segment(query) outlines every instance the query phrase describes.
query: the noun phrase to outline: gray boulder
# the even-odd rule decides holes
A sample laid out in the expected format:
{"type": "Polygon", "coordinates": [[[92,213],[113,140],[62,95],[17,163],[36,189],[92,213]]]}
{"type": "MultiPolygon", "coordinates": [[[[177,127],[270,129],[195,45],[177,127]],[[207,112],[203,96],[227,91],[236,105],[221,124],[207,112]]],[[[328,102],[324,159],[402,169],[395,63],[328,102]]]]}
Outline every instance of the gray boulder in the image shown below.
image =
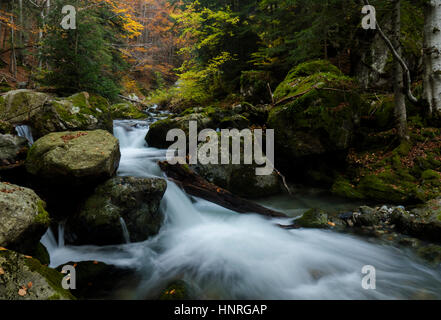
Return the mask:
{"type": "Polygon", "coordinates": [[[66,234],[68,242],[76,244],[84,244],[107,245],[124,243],[123,220],[126,225],[131,242],[140,242],[158,233],[164,217],[159,210],[160,203],[166,189],[167,185],[165,180],[154,178],[116,177],[97,187],[94,194],[88,198],[80,213],[69,218],[66,225],[66,234]]]}
{"type": "Polygon", "coordinates": [[[42,179],[55,184],[70,185],[85,185],[103,181],[113,176],[119,165],[120,156],[119,143],[117,139],[107,131],[101,130],[94,131],[60,132],[47,135],[35,142],[28,155],[26,162],[26,168],[29,173],[42,179]]]}
{"type": "Polygon", "coordinates": [[[48,227],[50,222],[49,214],[45,210],[45,202],[40,199],[33,190],[14,185],[0,182],[0,247],[10,248],[22,252],[32,252],[35,248],[48,227]]]}

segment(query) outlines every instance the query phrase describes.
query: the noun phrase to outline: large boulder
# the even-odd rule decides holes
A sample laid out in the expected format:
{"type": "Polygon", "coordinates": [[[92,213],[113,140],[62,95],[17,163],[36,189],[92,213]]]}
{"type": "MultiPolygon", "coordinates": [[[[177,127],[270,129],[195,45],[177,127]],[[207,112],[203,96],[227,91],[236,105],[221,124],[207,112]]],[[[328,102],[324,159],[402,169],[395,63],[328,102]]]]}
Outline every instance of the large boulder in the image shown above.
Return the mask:
{"type": "Polygon", "coordinates": [[[32,190],[15,185],[4,183],[0,183],[0,247],[5,247],[27,253],[33,252],[49,225],[50,221],[49,215],[45,210],[45,202],[40,199],[32,190]]]}
{"type": "Polygon", "coordinates": [[[25,164],[28,172],[44,180],[55,184],[68,185],[83,185],[100,182],[113,176],[117,169],[119,164],[120,156],[119,143],[117,139],[108,132],[103,130],[98,130],[94,131],[62,132],[47,135],[36,141],[30,150],[25,164]]]}
{"type": "MultiPolygon", "coordinates": [[[[329,163],[336,155],[345,153],[349,148],[354,140],[354,133],[359,121],[359,110],[364,102],[356,90],[356,86],[353,80],[345,76],[334,66],[326,61],[314,61],[299,65],[290,71],[285,80],[279,85],[274,93],[275,106],[270,112],[268,120],[268,127],[275,130],[275,145],[278,165],[285,172],[294,174],[299,172],[306,172],[305,179],[313,175],[308,172],[308,166],[316,167],[321,163],[329,163]]],[[[331,170],[325,168],[324,172],[331,170]]]]}
{"type": "MultiPolygon", "coordinates": [[[[218,160],[220,164],[203,164],[199,163],[195,165],[191,165],[191,168],[208,181],[241,197],[250,198],[256,198],[274,195],[279,193],[281,190],[279,177],[275,171],[268,175],[257,175],[256,170],[259,166],[254,163],[252,164],[244,164],[244,149],[241,145],[241,164],[232,164],[232,159],[231,154],[229,155],[230,159],[229,164],[221,164],[221,160],[220,156],[218,160]]],[[[223,151],[222,147],[219,147],[219,156],[223,151]]]]}
{"type": "Polygon", "coordinates": [[[81,92],[66,98],[54,98],[47,102],[42,108],[40,112],[32,116],[30,123],[33,129],[33,133],[37,138],[48,134],[54,132],[103,129],[112,132],[112,121],[109,104],[106,99],[98,96],[91,96],[86,92],[81,92]]]}
{"type": "Polygon", "coordinates": [[[63,274],[55,270],[42,265],[39,261],[29,256],[25,256],[9,250],[0,250],[0,300],[71,300],[75,299],[70,292],[62,288],[62,284],[63,274]]]}
{"type": "Polygon", "coordinates": [[[315,61],[300,65],[292,70],[283,82],[279,85],[274,94],[278,106],[271,110],[268,121],[270,127],[275,130],[276,146],[282,155],[289,159],[315,155],[320,155],[336,151],[346,150],[350,145],[362,98],[355,91],[355,85],[351,79],[342,75],[340,71],[328,62],[322,61],[315,61]]]}
{"type": "Polygon", "coordinates": [[[66,225],[66,236],[68,242],[76,244],[88,244],[103,245],[120,244],[125,242],[123,224],[125,223],[131,242],[145,241],[149,237],[158,234],[164,217],[159,210],[160,203],[166,189],[167,185],[165,180],[154,178],[116,177],[97,187],[94,194],[88,198],[80,213],[69,218],[66,225]]]}
{"type": "Polygon", "coordinates": [[[0,170],[18,166],[24,163],[27,154],[28,148],[28,141],[24,138],[8,134],[4,135],[0,133],[0,170]]]}
{"type": "Polygon", "coordinates": [[[21,89],[17,90],[13,90],[0,97],[0,120],[8,121],[12,124],[20,124],[28,122],[32,117],[40,113],[44,105],[50,98],[47,94],[25,89],[21,89]]]}

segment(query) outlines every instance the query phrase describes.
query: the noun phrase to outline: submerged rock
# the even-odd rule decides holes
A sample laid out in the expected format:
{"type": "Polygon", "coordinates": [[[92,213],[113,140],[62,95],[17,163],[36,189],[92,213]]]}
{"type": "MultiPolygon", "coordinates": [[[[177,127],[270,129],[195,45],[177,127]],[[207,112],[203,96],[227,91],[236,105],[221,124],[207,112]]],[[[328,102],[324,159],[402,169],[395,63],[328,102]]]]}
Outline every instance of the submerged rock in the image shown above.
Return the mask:
{"type": "Polygon", "coordinates": [[[8,134],[6,135],[0,134],[0,170],[18,166],[24,163],[27,154],[28,148],[28,143],[26,139],[18,136],[8,134]]]}
{"type": "Polygon", "coordinates": [[[36,141],[30,150],[26,162],[26,168],[29,173],[51,183],[60,185],[84,185],[92,183],[97,183],[113,176],[117,169],[119,164],[120,156],[119,144],[118,140],[105,130],[97,130],[95,131],[63,132],[49,134],[36,141]]]}
{"type": "Polygon", "coordinates": [[[121,217],[125,221],[131,242],[140,242],[158,233],[163,220],[163,216],[159,209],[160,202],[165,192],[167,185],[165,180],[156,178],[117,177],[110,180],[97,188],[92,196],[88,198],[80,213],[69,218],[66,225],[66,234],[68,242],[76,244],[86,244],[107,245],[124,243],[124,238],[121,217]]]}
{"type": "Polygon", "coordinates": [[[64,275],[55,270],[44,266],[37,260],[9,250],[2,250],[0,253],[0,300],[70,300],[75,299],[68,290],[64,290],[61,285],[64,275]]]}
{"type": "Polygon", "coordinates": [[[28,253],[33,252],[49,225],[50,221],[49,215],[45,209],[46,204],[30,189],[6,183],[0,182],[0,247],[7,247],[22,252],[28,253]]]}
{"type": "Polygon", "coordinates": [[[318,209],[312,209],[303,214],[304,215],[300,218],[295,220],[295,224],[303,228],[327,228],[329,227],[327,214],[322,210],[318,209]]]}

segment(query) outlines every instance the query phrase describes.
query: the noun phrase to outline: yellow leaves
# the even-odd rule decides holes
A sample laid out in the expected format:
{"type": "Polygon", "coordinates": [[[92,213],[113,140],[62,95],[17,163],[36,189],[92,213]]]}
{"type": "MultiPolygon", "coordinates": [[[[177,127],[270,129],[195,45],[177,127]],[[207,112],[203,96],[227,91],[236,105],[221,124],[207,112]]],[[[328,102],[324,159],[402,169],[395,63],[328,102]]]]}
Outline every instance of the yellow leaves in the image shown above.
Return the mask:
{"type": "Polygon", "coordinates": [[[166,290],[165,295],[173,295],[177,292],[175,291],[177,290],[173,289],[169,291],[167,291],[166,290]]]}

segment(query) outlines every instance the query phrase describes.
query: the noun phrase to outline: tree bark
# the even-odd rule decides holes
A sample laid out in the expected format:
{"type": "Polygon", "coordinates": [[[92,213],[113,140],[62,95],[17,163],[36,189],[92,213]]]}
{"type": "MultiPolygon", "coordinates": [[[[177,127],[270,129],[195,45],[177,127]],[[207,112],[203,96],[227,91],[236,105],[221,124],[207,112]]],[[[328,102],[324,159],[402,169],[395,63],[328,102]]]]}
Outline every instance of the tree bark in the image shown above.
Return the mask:
{"type": "Polygon", "coordinates": [[[196,197],[202,198],[228,209],[244,214],[253,213],[271,217],[288,217],[284,214],[261,206],[253,202],[234,195],[228,191],[217,186],[209,182],[191,170],[185,168],[181,165],[171,165],[165,161],[163,162],[159,162],[159,166],[167,175],[170,178],[184,189],[189,194],[196,197]]]}
{"type": "MultiPolygon", "coordinates": [[[[395,111],[394,109],[397,131],[397,133],[400,139],[405,140],[409,139],[408,135],[407,126],[407,117],[406,104],[404,90],[403,73],[402,68],[399,62],[396,59],[394,62],[394,93],[395,111]]],[[[401,56],[402,54],[401,41],[400,43],[401,33],[401,0],[392,0],[393,10],[393,14],[392,23],[393,27],[391,41],[397,53],[401,56]]]]}
{"type": "Polygon", "coordinates": [[[425,68],[424,75],[424,98],[428,105],[428,112],[430,116],[439,117],[441,116],[441,0],[429,0],[426,6],[425,13],[424,42],[424,64],[425,68]]]}

